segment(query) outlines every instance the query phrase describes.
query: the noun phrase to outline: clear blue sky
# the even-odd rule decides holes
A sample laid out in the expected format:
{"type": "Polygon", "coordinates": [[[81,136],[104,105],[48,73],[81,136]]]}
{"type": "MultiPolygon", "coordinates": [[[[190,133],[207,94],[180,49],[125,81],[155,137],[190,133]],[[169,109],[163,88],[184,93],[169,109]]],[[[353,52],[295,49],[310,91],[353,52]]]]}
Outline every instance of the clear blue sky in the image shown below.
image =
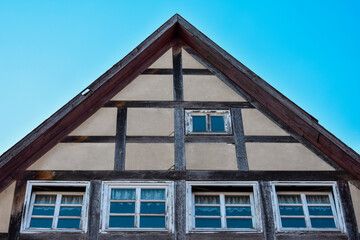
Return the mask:
{"type": "Polygon", "coordinates": [[[174,14],[178,13],[223,48],[294,102],[318,119],[319,123],[348,145],[359,153],[360,147],[360,1],[305,0],[267,1],[169,1],[131,1],[109,0],[104,1],[58,0],[30,1],[0,0],[0,155],[46,119],[128,53],[174,14]]]}

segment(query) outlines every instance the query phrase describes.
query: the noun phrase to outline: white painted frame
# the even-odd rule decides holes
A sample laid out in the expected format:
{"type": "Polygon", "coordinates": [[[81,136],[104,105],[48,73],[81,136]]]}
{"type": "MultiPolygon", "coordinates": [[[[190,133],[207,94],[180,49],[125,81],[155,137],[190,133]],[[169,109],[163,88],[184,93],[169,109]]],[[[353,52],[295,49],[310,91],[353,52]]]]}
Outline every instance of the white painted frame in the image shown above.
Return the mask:
{"type": "Polygon", "coordinates": [[[262,218],[260,197],[259,188],[258,182],[253,181],[249,182],[217,181],[198,181],[190,181],[186,183],[186,209],[187,217],[186,226],[187,232],[218,232],[225,231],[248,232],[262,232],[262,218]],[[225,215],[225,205],[220,203],[221,213],[222,228],[195,228],[195,200],[194,198],[195,194],[191,191],[194,186],[198,187],[199,186],[222,186],[245,187],[252,187],[252,192],[245,191],[243,192],[208,192],[196,193],[196,195],[218,195],[222,194],[223,196],[228,195],[249,195],[251,203],[253,229],[241,228],[225,228],[226,224],[224,221],[226,221],[225,215]]]}
{"type": "Polygon", "coordinates": [[[232,133],[231,117],[230,110],[197,110],[193,109],[191,110],[185,110],[185,133],[188,135],[231,135],[232,133]],[[210,117],[213,116],[222,116],[224,119],[224,130],[226,131],[220,132],[216,132],[210,131],[211,127],[211,122],[210,117]],[[205,116],[206,118],[206,132],[194,132],[193,129],[193,116],[205,116]]]}
{"type": "MultiPolygon", "coordinates": [[[[281,181],[277,182],[272,182],[270,183],[272,187],[271,190],[272,205],[274,216],[275,222],[275,226],[278,232],[295,231],[311,231],[346,232],[343,212],[338,189],[337,183],[333,181],[315,182],[309,182],[305,181],[299,182],[290,182],[281,181]],[[296,194],[301,196],[302,204],[303,209],[305,218],[306,228],[283,228],[282,226],[277,193],[279,193],[282,195],[294,195],[296,194]],[[306,199],[306,195],[325,195],[329,196],[330,201],[330,205],[333,212],[334,219],[336,228],[311,228],[310,217],[308,210],[308,205],[306,199]],[[331,187],[331,191],[308,191],[276,191],[277,186],[291,187],[292,186],[315,187],[319,186],[320,187],[326,186],[331,187]]],[[[326,218],[326,216],[318,216],[322,218],[326,218]]]]}
{"type": "MultiPolygon", "coordinates": [[[[174,183],[170,181],[148,181],[144,182],[134,181],[104,181],[102,185],[102,194],[101,217],[101,232],[126,231],[158,231],[173,232],[174,218],[173,219],[174,211],[174,183]],[[112,189],[136,189],[135,210],[135,214],[133,214],[135,218],[135,228],[109,228],[110,210],[110,198],[112,189]],[[165,228],[140,228],[140,193],[141,189],[165,189],[165,228]]],[[[155,202],[161,202],[160,200],[155,202]]]]}
{"type": "Polygon", "coordinates": [[[23,209],[25,209],[22,218],[20,231],[26,233],[49,232],[87,232],[88,217],[89,205],[89,191],[90,183],[86,181],[28,181],[26,189],[24,205],[23,209]],[[60,200],[59,195],[82,195],[83,197],[82,210],[80,220],[80,228],[78,229],[55,228],[59,216],[58,216],[60,205],[60,200]],[[33,208],[35,197],[35,195],[40,193],[41,194],[52,194],[57,195],[55,207],[55,212],[54,212],[52,229],[44,228],[29,228],[30,224],[31,216],[31,211],[33,208]],[[61,187],[84,187],[86,191],[82,192],[60,191],[33,191],[34,186],[61,187]]]}

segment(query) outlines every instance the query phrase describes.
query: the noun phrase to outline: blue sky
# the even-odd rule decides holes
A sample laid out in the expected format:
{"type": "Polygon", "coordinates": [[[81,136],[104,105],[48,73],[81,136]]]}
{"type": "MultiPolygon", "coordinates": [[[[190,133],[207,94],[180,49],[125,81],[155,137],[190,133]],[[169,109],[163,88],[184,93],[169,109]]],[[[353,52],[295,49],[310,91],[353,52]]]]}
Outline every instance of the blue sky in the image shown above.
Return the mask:
{"type": "Polygon", "coordinates": [[[359,153],[360,147],[360,1],[305,0],[281,1],[151,1],[82,1],[64,0],[30,1],[0,0],[0,155],[46,119],[128,53],[174,14],[178,13],[219,45],[294,102],[319,120],[321,124],[341,140],[359,153]]]}

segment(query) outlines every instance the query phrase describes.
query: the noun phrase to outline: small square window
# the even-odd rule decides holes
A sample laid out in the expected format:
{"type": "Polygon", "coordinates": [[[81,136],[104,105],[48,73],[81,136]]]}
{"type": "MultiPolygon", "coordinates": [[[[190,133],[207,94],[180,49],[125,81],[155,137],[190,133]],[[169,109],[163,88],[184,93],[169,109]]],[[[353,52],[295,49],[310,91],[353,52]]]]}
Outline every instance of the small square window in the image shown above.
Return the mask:
{"type": "Polygon", "coordinates": [[[188,182],[188,203],[189,231],[261,231],[259,203],[256,183],[208,183],[188,182]]]}
{"type": "Polygon", "coordinates": [[[274,186],[275,195],[274,193],[276,207],[275,211],[277,216],[278,230],[291,231],[317,230],[328,231],[338,231],[342,229],[342,224],[340,220],[339,205],[336,200],[334,192],[335,192],[335,185],[321,185],[323,186],[300,185],[288,186],[279,184],[274,186]]]}
{"type": "Polygon", "coordinates": [[[231,134],[232,132],[231,125],[230,110],[185,110],[185,116],[186,134],[231,134]]]}
{"type": "Polygon", "coordinates": [[[108,231],[134,231],[138,230],[143,231],[167,231],[172,229],[172,200],[170,197],[172,190],[172,183],[167,182],[165,183],[132,183],[106,182],[104,185],[104,197],[103,222],[102,229],[108,231]]]}
{"type": "Polygon", "coordinates": [[[82,231],[86,230],[87,206],[87,193],[88,183],[77,183],[73,185],[68,182],[29,182],[28,185],[26,200],[26,207],[25,222],[22,223],[22,227],[23,231],[82,231]]]}

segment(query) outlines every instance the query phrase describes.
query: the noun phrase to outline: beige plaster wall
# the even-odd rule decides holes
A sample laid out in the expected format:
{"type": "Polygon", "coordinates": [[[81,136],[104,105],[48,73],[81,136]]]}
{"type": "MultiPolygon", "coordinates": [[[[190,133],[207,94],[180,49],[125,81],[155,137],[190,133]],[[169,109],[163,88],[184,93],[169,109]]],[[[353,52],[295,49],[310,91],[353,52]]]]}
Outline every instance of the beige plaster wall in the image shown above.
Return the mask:
{"type": "Polygon", "coordinates": [[[353,184],[349,183],[350,191],[353,204],[355,214],[358,228],[360,232],[360,190],[356,187],[353,184]]]}
{"type": "Polygon", "coordinates": [[[305,147],[299,143],[246,143],[246,148],[249,167],[249,170],[310,170],[334,170],[333,168],[309,150],[305,147]]]}
{"type": "Polygon", "coordinates": [[[207,69],[199,62],[183,49],[182,50],[182,67],[184,68],[201,69],[207,69]]]}
{"type": "Polygon", "coordinates": [[[116,134],[116,129],[117,109],[115,108],[101,108],[83,123],[72,132],[68,135],[73,135],[94,136],[115,136],[116,134]]]}
{"type": "Polygon", "coordinates": [[[127,117],[127,135],[132,136],[168,136],[173,135],[174,131],[174,110],[169,108],[128,108],[127,117]]]}
{"type": "Polygon", "coordinates": [[[214,75],[183,75],[184,101],[242,101],[246,100],[243,98],[224,83],[214,75]]]}
{"type": "Polygon", "coordinates": [[[241,109],[242,113],[244,129],[244,134],[246,135],[250,135],[281,136],[288,136],[289,134],[278,126],[271,120],[259,111],[256,109],[241,109]]]}
{"type": "Polygon", "coordinates": [[[9,186],[2,192],[0,194],[0,233],[7,233],[8,231],[9,224],[10,220],[12,206],[14,193],[15,187],[15,182],[9,186]]]}
{"type": "Polygon", "coordinates": [[[171,168],[174,164],[174,144],[170,143],[126,143],[125,170],[167,170],[171,168]]]}
{"type": "Polygon", "coordinates": [[[131,82],[122,90],[118,94],[111,99],[113,100],[160,100],[173,101],[173,75],[140,75],[131,82]]]}
{"type": "Polygon", "coordinates": [[[235,150],[235,146],[231,144],[219,143],[185,143],[186,169],[191,170],[237,170],[237,163],[235,150]]]}
{"type": "Polygon", "coordinates": [[[149,68],[171,68],[173,67],[172,56],[172,49],[170,48],[169,50],[153,63],[149,68]]]}
{"type": "Polygon", "coordinates": [[[52,149],[43,156],[28,168],[28,170],[114,170],[114,161],[115,143],[59,143],[52,149]]]}

